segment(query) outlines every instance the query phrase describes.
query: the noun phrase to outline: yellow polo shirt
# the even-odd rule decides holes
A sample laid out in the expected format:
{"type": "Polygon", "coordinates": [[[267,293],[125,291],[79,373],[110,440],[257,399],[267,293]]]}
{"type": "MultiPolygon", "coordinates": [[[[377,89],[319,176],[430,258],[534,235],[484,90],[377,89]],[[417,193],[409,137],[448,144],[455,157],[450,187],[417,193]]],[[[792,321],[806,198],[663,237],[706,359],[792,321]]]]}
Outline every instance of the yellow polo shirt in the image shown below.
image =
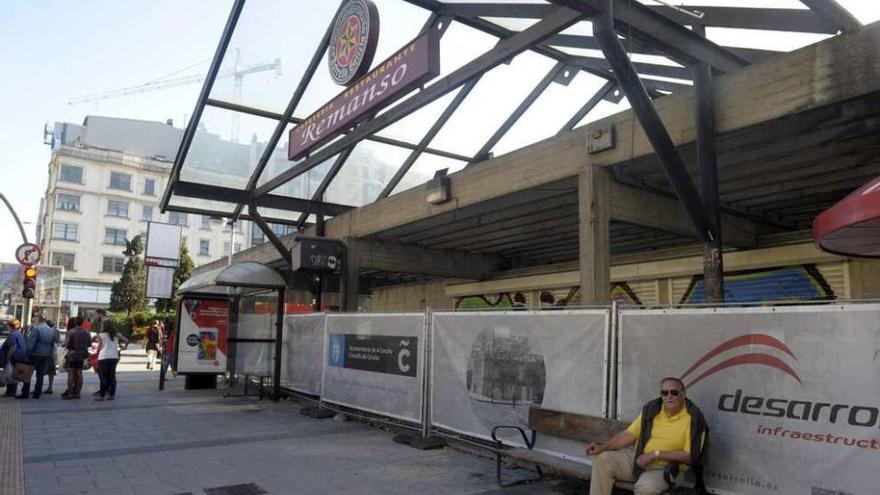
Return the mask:
{"type": "MultiPolygon", "coordinates": [[[[669,417],[663,408],[654,418],[650,437],[645,446],[644,453],[652,453],[656,451],[684,451],[690,453],[691,423],[691,417],[684,406],[676,415],[669,417]]],[[[640,414],[626,430],[638,440],[641,433],[641,424],[642,416],[640,414]]],[[[653,462],[650,467],[655,468],[663,467],[669,463],[661,460],[653,462]]]]}

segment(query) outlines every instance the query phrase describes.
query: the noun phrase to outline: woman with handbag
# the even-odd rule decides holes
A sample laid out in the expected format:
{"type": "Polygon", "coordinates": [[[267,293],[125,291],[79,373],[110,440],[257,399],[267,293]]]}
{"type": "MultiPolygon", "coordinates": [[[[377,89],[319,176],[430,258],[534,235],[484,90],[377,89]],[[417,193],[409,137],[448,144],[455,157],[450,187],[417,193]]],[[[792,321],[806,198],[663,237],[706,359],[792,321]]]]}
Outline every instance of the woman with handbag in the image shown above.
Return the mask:
{"type": "Polygon", "coordinates": [[[68,373],[68,389],[66,393],[62,395],[62,399],[68,400],[75,399],[79,399],[83,383],[83,369],[85,360],[88,356],[88,350],[90,346],[90,337],[89,332],[82,328],[83,318],[79,316],[68,319],[68,333],[65,346],[67,353],[65,357],[68,373]]]}
{"type": "Polygon", "coordinates": [[[120,358],[119,345],[119,340],[125,338],[118,334],[114,323],[110,320],[104,320],[102,332],[99,334],[98,355],[98,370],[100,381],[100,389],[98,394],[94,399],[98,401],[109,400],[114,400],[116,392],[116,368],[120,358]]]}
{"type": "Polygon", "coordinates": [[[25,362],[26,345],[24,337],[20,330],[22,325],[18,319],[12,319],[7,324],[9,335],[0,348],[0,365],[3,369],[7,380],[6,391],[4,396],[8,397],[12,397],[16,395],[18,382],[12,376],[14,365],[18,362],[25,362]]]}

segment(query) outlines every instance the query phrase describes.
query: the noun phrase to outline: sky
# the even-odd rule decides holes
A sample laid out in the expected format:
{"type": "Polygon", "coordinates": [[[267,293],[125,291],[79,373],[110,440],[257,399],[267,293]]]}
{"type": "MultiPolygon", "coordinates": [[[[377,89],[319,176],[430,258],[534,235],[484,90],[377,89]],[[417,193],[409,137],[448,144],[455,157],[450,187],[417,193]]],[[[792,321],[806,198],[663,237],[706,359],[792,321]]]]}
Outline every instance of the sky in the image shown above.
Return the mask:
{"type": "MultiPolygon", "coordinates": [[[[43,125],[59,122],[81,123],[88,114],[160,121],[172,119],[179,128],[192,112],[201,83],[78,105],[67,104],[73,97],[134,86],[168,76],[192,75],[206,72],[233,1],[227,0],[0,0],[0,64],[4,69],[0,84],[0,190],[13,205],[33,242],[40,199],[45,193],[50,150],[43,142],[43,125]]],[[[271,62],[277,57],[283,60],[282,74],[266,72],[250,76],[244,84],[243,103],[281,112],[337,3],[330,0],[249,0],[233,42],[243,65],[271,62]]],[[[461,154],[473,154],[506,117],[508,110],[487,113],[485,107],[503,104],[512,109],[553,64],[546,59],[529,53],[488,74],[431,145],[461,154]],[[469,128],[469,123],[479,120],[485,124],[479,129],[469,128]]],[[[555,133],[570,115],[553,111],[579,97],[584,102],[603,81],[581,74],[567,87],[553,85],[530,110],[495,149],[501,153],[555,133]]],[[[427,16],[425,11],[397,0],[377,0],[383,27],[375,62],[383,59],[416,34],[427,16]]],[[[442,76],[494,45],[494,38],[453,24],[441,48],[442,76]],[[447,40],[456,40],[450,50],[447,40]]],[[[822,37],[772,33],[760,35],[719,29],[709,35],[722,43],[750,47],[774,45],[785,51],[817,41],[822,37]]],[[[385,135],[415,142],[452,97],[452,93],[411,118],[386,130],[385,135]]],[[[297,114],[302,117],[338,92],[323,69],[318,70],[297,114]]],[[[14,249],[22,240],[6,207],[0,207],[0,261],[14,262],[14,249]]],[[[679,5],[726,5],[803,8],[798,0],[690,0],[670,2],[679,5]]],[[[838,0],[865,24],[880,19],[880,3],[875,0],[838,0]]],[[[270,133],[273,126],[247,116],[240,121],[242,138],[270,133]]],[[[229,134],[229,115],[207,112],[204,121],[211,132],[229,134]]],[[[232,84],[230,78],[218,81],[212,96],[230,99],[232,84]]],[[[603,104],[590,118],[595,118],[626,107],[603,104]]],[[[420,160],[416,165],[436,168],[440,162],[420,160]]],[[[571,33],[586,29],[581,25],[571,28],[571,33]]],[[[231,54],[223,68],[231,68],[231,54]]]]}

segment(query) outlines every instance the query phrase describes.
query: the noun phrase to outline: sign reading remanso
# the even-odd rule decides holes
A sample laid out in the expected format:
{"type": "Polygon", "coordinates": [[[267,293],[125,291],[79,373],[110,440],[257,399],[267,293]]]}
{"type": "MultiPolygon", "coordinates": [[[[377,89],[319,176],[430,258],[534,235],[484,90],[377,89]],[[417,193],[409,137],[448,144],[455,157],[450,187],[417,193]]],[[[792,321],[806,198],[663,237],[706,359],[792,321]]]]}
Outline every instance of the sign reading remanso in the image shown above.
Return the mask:
{"type": "Polygon", "coordinates": [[[332,139],[344,132],[361,120],[368,117],[397,100],[412,89],[423,84],[439,74],[439,38],[436,31],[433,30],[411,42],[354,83],[324,106],[308,117],[299,125],[290,131],[288,155],[290,160],[297,160],[305,156],[311,149],[332,139]]]}
{"type": "Polygon", "coordinates": [[[329,366],[414,377],[417,375],[417,359],[418,337],[405,337],[378,335],[366,336],[350,334],[331,334],[329,336],[328,362],[329,366]]]}

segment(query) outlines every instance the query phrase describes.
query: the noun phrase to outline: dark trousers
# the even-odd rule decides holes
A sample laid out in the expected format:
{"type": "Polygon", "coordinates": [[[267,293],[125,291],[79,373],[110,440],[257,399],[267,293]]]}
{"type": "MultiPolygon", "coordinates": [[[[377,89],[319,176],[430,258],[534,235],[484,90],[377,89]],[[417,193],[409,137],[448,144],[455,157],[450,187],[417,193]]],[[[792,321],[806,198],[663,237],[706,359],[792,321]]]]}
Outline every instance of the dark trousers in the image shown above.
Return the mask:
{"type": "MultiPolygon", "coordinates": [[[[44,378],[47,372],[47,367],[49,362],[50,356],[46,355],[44,356],[31,356],[30,363],[35,367],[35,384],[33,397],[37,398],[41,396],[44,378]]],[[[23,383],[22,388],[21,395],[26,396],[30,391],[30,383],[23,383]]]]}
{"type": "Polygon", "coordinates": [[[116,370],[119,359],[104,359],[98,361],[98,368],[100,383],[100,389],[99,394],[102,398],[106,395],[115,396],[116,390],[116,370]]]}

